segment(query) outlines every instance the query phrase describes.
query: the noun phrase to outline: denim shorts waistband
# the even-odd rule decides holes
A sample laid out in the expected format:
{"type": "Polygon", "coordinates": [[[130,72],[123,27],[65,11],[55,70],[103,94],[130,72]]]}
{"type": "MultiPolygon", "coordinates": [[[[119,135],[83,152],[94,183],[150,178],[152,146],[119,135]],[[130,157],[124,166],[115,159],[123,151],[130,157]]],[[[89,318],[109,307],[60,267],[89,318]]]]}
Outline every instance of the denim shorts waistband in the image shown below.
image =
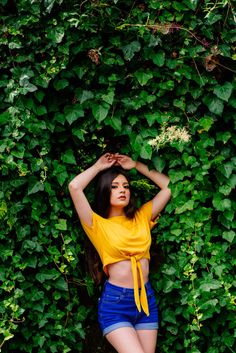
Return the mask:
{"type": "MultiPolygon", "coordinates": [[[[134,288],[129,288],[118,286],[112,283],[107,280],[104,285],[104,289],[107,288],[105,289],[110,289],[116,291],[120,293],[125,293],[130,294],[128,293],[132,294],[134,292],[134,288]]],[[[147,291],[148,290],[151,288],[151,284],[149,280],[148,282],[145,283],[145,287],[147,291]]]]}

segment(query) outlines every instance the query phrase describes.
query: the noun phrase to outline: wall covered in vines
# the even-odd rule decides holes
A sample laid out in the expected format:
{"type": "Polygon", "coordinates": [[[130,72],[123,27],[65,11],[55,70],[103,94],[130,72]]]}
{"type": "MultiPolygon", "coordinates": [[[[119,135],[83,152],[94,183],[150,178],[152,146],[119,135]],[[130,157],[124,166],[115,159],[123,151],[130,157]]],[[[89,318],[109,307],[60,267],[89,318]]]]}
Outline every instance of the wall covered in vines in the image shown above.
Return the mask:
{"type": "MultiPolygon", "coordinates": [[[[235,351],[235,277],[233,271],[235,260],[235,202],[232,196],[236,182],[235,169],[236,71],[235,50],[236,32],[235,25],[236,15],[231,1],[178,0],[174,1],[86,0],[1,0],[0,73],[0,166],[1,172],[0,205],[0,350],[13,353],[24,352],[52,353],[61,352],[112,352],[97,329],[96,305],[100,289],[95,287],[87,271],[85,238],[68,193],[68,181],[107,151],[126,153],[169,175],[171,179],[172,199],[161,216],[153,235],[151,278],[160,307],[160,326],[157,352],[218,353],[235,351]]],[[[155,191],[149,182],[133,171],[133,183],[139,202],[150,199],[155,191]]],[[[93,185],[88,190],[88,197],[92,199],[93,185]]]]}

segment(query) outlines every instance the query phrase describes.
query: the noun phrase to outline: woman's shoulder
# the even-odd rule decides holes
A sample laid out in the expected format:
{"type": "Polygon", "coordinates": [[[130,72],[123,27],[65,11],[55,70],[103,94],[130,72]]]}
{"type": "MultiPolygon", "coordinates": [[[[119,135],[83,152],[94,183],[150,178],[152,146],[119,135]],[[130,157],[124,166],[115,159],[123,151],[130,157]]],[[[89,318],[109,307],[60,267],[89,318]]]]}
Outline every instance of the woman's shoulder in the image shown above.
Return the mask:
{"type": "Polygon", "coordinates": [[[148,213],[152,212],[152,200],[150,200],[148,201],[143,204],[138,208],[137,212],[142,213],[148,213]]]}

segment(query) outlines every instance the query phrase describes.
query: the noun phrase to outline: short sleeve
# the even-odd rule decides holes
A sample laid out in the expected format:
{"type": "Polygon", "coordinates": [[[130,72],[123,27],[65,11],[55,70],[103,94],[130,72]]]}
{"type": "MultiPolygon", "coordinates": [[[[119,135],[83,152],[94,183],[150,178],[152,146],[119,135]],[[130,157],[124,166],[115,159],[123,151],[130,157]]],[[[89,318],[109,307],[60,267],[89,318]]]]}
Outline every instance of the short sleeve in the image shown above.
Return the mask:
{"type": "Polygon", "coordinates": [[[159,216],[152,220],[152,200],[151,200],[146,203],[142,205],[139,211],[141,212],[144,217],[148,219],[150,229],[152,229],[156,224],[159,218],[159,216]]]}
{"type": "Polygon", "coordinates": [[[92,212],[92,226],[88,226],[87,224],[82,221],[81,220],[81,224],[85,232],[90,240],[97,250],[100,248],[101,239],[100,238],[98,235],[99,231],[98,232],[99,224],[99,220],[100,216],[94,212],[92,212]]]}

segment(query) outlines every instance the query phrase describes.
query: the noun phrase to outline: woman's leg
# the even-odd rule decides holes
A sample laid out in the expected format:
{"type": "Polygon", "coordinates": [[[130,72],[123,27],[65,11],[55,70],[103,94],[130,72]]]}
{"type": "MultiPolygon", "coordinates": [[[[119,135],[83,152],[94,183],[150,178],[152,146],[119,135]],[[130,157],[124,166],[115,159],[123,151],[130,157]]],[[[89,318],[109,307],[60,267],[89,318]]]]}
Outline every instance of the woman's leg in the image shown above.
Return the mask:
{"type": "Polygon", "coordinates": [[[155,353],[156,349],[157,337],[157,330],[138,330],[136,331],[144,353],[155,353]]]}
{"type": "Polygon", "coordinates": [[[118,353],[147,353],[143,349],[138,336],[137,332],[134,328],[128,327],[123,327],[113,331],[106,335],[107,340],[109,341],[112,346],[116,349],[118,353]]]}

